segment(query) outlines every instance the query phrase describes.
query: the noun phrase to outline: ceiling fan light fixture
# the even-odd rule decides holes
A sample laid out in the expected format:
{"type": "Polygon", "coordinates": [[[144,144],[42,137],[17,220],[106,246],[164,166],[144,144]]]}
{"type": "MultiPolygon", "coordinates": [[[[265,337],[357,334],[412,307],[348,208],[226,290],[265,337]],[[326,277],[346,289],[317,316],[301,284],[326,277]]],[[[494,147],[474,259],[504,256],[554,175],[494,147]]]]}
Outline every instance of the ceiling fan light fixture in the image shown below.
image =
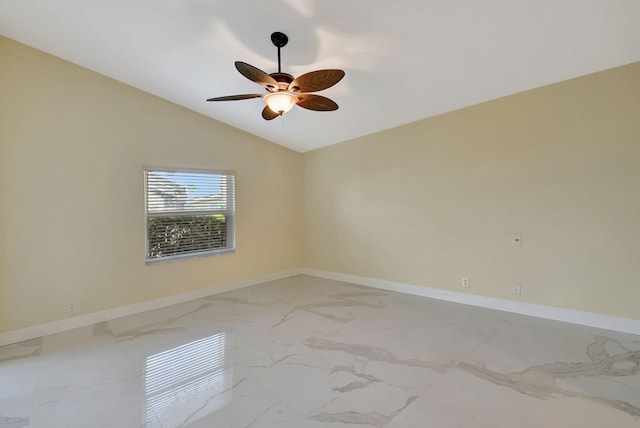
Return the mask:
{"type": "Polygon", "coordinates": [[[268,107],[275,113],[281,115],[291,110],[296,103],[297,99],[296,96],[291,93],[287,92],[274,92],[276,93],[271,93],[264,96],[264,100],[268,107]]]}

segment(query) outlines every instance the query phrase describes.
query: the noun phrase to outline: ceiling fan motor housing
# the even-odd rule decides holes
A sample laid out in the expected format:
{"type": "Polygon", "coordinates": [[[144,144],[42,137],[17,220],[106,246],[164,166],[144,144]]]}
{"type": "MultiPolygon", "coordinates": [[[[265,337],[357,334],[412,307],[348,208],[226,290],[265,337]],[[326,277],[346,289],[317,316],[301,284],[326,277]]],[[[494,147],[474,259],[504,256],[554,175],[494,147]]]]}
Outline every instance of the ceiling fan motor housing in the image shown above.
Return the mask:
{"type": "Polygon", "coordinates": [[[293,92],[297,92],[296,88],[299,90],[297,87],[289,88],[290,83],[294,80],[294,76],[287,73],[273,73],[269,75],[278,83],[278,88],[272,87],[267,88],[270,92],[281,91],[286,91],[288,90],[293,92]]]}

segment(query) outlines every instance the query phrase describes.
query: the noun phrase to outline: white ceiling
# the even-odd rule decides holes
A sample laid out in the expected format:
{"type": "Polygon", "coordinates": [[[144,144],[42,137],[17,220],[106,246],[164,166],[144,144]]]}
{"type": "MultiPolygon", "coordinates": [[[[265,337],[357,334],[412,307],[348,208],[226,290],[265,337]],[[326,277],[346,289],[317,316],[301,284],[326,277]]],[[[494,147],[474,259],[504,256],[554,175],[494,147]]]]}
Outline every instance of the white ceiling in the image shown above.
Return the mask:
{"type": "Polygon", "coordinates": [[[349,0],[0,0],[0,34],[50,53],[276,143],[301,152],[347,140],[495,98],[640,60],[640,1],[634,0],[349,0]],[[261,99],[213,103],[204,100],[216,96],[262,92],[262,88],[236,72],[233,61],[242,60],[269,73],[277,71],[277,51],[269,39],[274,30],[288,34],[290,43],[282,50],[283,71],[296,76],[320,68],[342,68],[347,76],[337,85],[320,93],[341,105],[336,112],[315,112],[296,107],[281,118],[268,122],[259,116],[264,105],[261,99]]]}

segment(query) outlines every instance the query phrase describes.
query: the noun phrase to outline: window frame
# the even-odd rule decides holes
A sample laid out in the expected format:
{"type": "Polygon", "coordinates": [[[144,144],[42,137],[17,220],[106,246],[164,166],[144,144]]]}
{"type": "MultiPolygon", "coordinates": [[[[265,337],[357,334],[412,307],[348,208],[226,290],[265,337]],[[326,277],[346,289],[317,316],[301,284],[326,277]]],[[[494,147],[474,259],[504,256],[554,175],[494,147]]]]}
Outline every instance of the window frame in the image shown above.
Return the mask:
{"type": "Polygon", "coordinates": [[[235,183],[236,173],[232,170],[201,169],[176,167],[144,166],[143,171],[144,213],[144,223],[145,245],[144,251],[145,263],[147,265],[181,260],[222,255],[236,252],[236,247],[235,233],[236,215],[235,197],[236,189],[235,183]],[[224,248],[213,249],[181,254],[176,254],[158,257],[149,258],[149,225],[148,221],[150,217],[162,217],[167,215],[149,213],[148,188],[148,174],[153,172],[168,173],[193,173],[231,176],[233,179],[232,192],[227,193],[226,207],[232,206],[232,209],[216,210],[196,210],[174,211],[168,216],[175,215],[184,215],[188,213],[196,215],[209,214],[224,214],[225,218],[227,246],[224,248]]]}

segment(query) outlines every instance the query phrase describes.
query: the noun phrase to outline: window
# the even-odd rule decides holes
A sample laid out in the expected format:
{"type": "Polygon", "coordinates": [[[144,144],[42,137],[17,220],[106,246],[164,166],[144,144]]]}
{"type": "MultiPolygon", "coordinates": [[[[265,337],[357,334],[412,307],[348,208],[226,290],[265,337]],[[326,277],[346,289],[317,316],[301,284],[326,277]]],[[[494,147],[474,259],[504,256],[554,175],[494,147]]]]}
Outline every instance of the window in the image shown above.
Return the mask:
{"type": "Polygon", "coordinates": [[[234,190],[234,173],[182,171],[147,169],[145,173],[146,208],[147,262],[215,254],[232,251],[235,247],[234,231],[235,215],[234,190]]]}

